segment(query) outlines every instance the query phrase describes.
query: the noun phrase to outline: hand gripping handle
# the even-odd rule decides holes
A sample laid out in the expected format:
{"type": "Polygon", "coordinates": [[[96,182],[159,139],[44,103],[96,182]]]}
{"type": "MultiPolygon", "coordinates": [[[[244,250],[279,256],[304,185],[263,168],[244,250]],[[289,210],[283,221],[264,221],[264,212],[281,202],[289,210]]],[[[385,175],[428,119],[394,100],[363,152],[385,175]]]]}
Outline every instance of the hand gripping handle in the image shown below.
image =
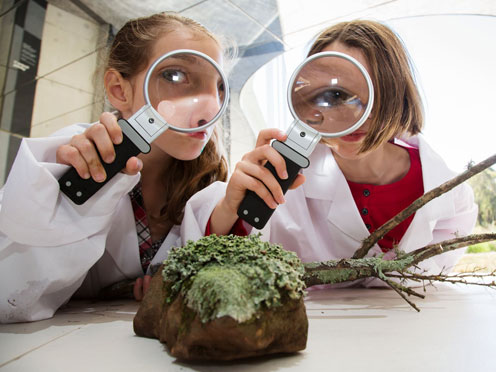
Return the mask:
{"type": "MultiPolygon", "coordinates": [[[[265,166],[274,176],[280,185],[284,195],[299,173],[300,169],[308,167],[309,160],[285,144],[279,141],[273,141],[272,146],[282,155],[285,160],[288,177],[287,179],[280,179],[277,174],[275,169],[271,163],[267,162],[265,166]]],[[[244,220],[257,229],[262,229],[266,224],[275,210],[271,208],[253,191],[247,190],[246,195],[239,207],[237,213],[240,218],[244,220]]]]}
{"type": "Polygon", "coordinates": [[[125,168],[127,160],[133,156],[135,156],[142,152],[149,152],[150,146],[137,134],[125,119],[119,119],[118,123],[123,130],[123,141],[119,144],[114,146],[116,157],[112,163],[108,164],[100,160],[105,170],[107,177],[103,182],[95,182],[92,178],[84,179],[79,176],[75,168],[69,169],[59,180],[60,190],[75,204],[80,205],[84,203],[99,190],[116,174],[125,168]]]}

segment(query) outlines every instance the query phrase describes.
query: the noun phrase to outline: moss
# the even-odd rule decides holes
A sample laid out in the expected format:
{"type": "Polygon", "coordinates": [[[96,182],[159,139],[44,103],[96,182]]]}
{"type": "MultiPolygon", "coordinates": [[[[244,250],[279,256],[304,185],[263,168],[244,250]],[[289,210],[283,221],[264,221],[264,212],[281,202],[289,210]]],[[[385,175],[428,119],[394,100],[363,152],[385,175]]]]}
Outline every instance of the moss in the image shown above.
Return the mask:
{"type": "Polygon", "coordinates": [[[201,321],[205,322],[216,317],[231,316],[239,322],[243,322],[249,320],[256,311],[256,307],[252,297],[251,285],[249,279],[236,268],[223,265],[211,265],[200,270],[186,296],[186,302],[189,307],[197,310],[201,317],[201,321]]]}
{"type": "Polygon", "coordinates": [[[210,235],[195,242],[189,241],[185,247],[173,249],[164,263],[163,276],[164,281],[173,283],[166,301],[171,302],[180,292],[186,300],[187,305],[199,315],[203,323],[224,316],[230,316],[240,322],[245,322],[257,315],[263,307],[270,308],[282,305],[282,298],[300,299],[306,286],[303,281],[304,267],[295,253],[283,250],[281,246],[261,241],[259,236],[240,237],[231,235],[225,236],[210,235]]]}
{"type": "Polygon", "coordinates": [[[306,275],[305,280],[310,283],[314,282],[314,278],[318,279],[317,284],[332,284],[355,280],[356,279],[374,276],[384,279],[384,272],[401,272],[410,266],[414,260],[414,256],[405,256],[404,258],[400,258],[393,260],[385,260],[381,257],[366,257],[359,259],[344,259],[336,261],[319,262],[305,263],[304,266],[308,271],[306,275]]]}
{"type": "Polygon", "coordinates": [[[327,270],[319,271],[316,275],[318,279],[322,281],[323,284],[339,283],[352,280],[356,277],[357,271],[353,269],[341,269],[337,270],[327,270]]]}

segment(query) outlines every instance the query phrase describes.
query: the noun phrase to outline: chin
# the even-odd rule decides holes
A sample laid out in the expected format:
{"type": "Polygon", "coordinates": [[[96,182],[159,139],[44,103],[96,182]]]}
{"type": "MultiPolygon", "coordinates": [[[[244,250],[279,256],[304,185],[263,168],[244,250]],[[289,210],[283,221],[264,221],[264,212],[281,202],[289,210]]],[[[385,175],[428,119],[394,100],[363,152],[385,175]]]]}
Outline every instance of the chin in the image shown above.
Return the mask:
{"type": "Polygon", "coordinates": [[[359,157],[358,153],[360,148],[360,144],[351,144],[347,143],[343,144],[339,143],[325,143],[332,151],[334,154],[340,157],[348,159],[355,159],[359,157]]]}
{"type": "Polygon", "coordinates": [[[174,156],[176,159],[184,161],[190,161],[195,159],[199,157],[202,153],[202,149],[199,149],[199,150],[187,152],[183,152],[174,156]]]}

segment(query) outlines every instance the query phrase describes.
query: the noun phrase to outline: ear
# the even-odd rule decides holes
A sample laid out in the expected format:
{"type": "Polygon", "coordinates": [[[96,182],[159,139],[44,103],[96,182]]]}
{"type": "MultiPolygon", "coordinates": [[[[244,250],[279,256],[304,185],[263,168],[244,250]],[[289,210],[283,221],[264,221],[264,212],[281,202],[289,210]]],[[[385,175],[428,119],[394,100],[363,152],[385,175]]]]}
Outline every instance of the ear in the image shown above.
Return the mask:
{"type": "Polygon", "coordinates": [[[131,84],[127,79],[123,78],[121,73],[114,69],[110,69],[105,72],[104,77],[104,84],[108,99],[112,106],[118,110],[124,115],[127,112],[132,112],[133,96],[133,92],[131,84]]]}

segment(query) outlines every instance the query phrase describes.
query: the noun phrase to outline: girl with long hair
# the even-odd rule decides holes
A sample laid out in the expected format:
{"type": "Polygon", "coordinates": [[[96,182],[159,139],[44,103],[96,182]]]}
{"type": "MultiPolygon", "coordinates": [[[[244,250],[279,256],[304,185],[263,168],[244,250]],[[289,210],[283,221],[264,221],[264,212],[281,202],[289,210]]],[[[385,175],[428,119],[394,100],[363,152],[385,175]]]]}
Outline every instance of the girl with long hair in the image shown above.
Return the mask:
{"type": "MultiPolygon", "coordinates": [[[[142,88],[147,69],[161,54],[180,49],[191,49],[204,53],[222,66],[224,52],[220,41],[202,25],[190,19],[171,13],[162,13],[128,21],[116,35],[111,46],[104,76],[104,85],[108,100],[118,113],[103,113],[97,123],[71,126],[48,138],[24,139],[7,181],[0,194],[0,276],[3,288],[0,294],[0,322],[32,321],[48,318],[75,294],[80,297],[95,297],[103,288],[126,279],[135,280],[134,295],[139,301],[146,292],[150,277],[150,267],[166,258],[169,248],[182,245],[180,226],[186,201],[195,193],[215,181],[226,181],[228,171],[219,129],[212,126],[193,134],[167,130],[152,143],[150,152],[129,158],[124,170],[113,178],[83,205],[76,205],[60,192],[57,180],[72,165],[82,178],[103,182],[107,176],[101,162],[110,163],[115,159],[114,146],[122,142],[122,131],[117,122],[117,116],[127,119],[145,104],[142,88]]],[[[214,81],[217,102],[225,87],[214,81]]]]}

